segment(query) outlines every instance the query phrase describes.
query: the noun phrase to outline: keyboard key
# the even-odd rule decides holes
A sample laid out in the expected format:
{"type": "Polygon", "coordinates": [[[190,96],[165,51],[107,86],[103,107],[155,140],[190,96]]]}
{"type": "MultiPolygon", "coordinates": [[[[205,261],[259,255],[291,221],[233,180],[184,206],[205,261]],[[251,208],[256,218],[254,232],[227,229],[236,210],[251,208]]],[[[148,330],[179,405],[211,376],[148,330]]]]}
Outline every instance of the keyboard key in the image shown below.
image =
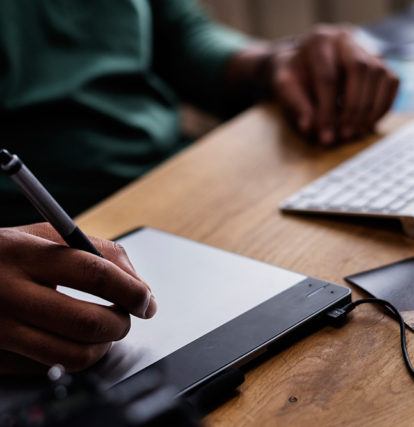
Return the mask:
{"type": "Polygon", "coordinates": [[[344,208],[347,206],[348,202],[349,202],[354,199],[355,199],[356,195],[354,192],[348,191],[344,191],[335,198],[334,198],[328,202],[327,201],[327,206],[331,208],[339,209],[343,207],[344,208]]]}
{"type": "Polygon", "coordinates": [[[330,184],[327,188],[320,192],[311,199],[310,198],[310,203],[312,206],[324,204],[334,197],[337,194],[343,189],[342,185],[340,185],[330,184]]]}
{"type": "Polygon", "coordinates": [[[348,206],[351,211],[357,211],[364,210],[364,209],[368,204],[369,201],[365,198],[361,197],[358,197],[348,202],[348,206]]]}
{"type": "Polygon", "coordinates": [[[397,199],[389,206],[389,210],[393,212],[397,212],[400,211],[408,204],[406,200],[402,199],[397,199]]]}
{"type": "Polygon", "coordinates": [[[374,187],[374,186],[367,191],[360,194],[361,197],[365,198],[368,202],[378,197],[382,194],[382,190],[374,187]]]}
{"type": "Polygon", "coordinates": [[[304,199],[302,199],[295,201],[292,205],[288,205],[284,207],[286,208],[298,210],[305,210],[309,209],[309,203],[308,201],[304,199]]]}
{"type": "Polygon", "coordinates": [[[392,194],[386,194],[370,202],[369,207],[370,209],[379,210],[383,210],[386,208],[395,201],[396,197],[392,194]]]}

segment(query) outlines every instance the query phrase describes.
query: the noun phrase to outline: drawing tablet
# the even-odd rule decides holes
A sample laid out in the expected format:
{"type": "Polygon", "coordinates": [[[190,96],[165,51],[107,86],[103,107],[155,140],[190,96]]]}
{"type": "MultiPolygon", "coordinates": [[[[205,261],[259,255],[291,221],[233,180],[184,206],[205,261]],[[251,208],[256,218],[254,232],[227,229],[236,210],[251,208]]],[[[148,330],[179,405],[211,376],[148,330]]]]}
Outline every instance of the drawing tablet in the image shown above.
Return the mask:
{"type": "MultiPolygon", "coordinates": [[[[241,365],[263,351],[272,343],[310,321],[319,317],[328,309],[350,298],[350,290],[202,244],[161,231],[149,228],[141,228],[117,240],[125,248],[136,270],[150,285],[158,303],[158,311],[154,319],[144,320],[133,318],[130,332],[122,341],[115,343],[109,353],[95,369],[112,385],[143,372],[148,367],[162,365],[167,380],[175,385],[181,393],[188,392],[227,368],[241,365]]],[[[97,298],[71,289],[61,288],[59,290],[72,296],[95,302],[102,302],[97,298]]]]}

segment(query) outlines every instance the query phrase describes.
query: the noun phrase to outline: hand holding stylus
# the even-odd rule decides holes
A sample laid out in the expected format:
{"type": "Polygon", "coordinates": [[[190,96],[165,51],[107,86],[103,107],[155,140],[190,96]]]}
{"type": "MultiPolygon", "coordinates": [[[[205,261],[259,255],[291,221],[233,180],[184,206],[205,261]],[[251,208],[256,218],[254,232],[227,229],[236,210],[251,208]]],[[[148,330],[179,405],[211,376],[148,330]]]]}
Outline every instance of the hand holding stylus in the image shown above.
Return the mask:
{"type": "Polygon", "coordinates": [[[49,224],[37,224],[32,226],[0,229],[0,268],[2,275],[0,286],[0,373],[23,372],[28,369],[60,363],[66,366],[69,371],[79,371],[92,365],[105,355],[113,342],[122,339],[128,332],[130,325],[129,313],[145,319],[152,317],[156,311],[156,304],[149,288],[136,274],[121,246],[112,242],[96,239],[92,241],[105,258],[67,247],[61,238],[49,224]],[[56,291],[56,285],[62,285],[90,293],[112,302],[116,306],[106,307],[77,300],[56,291]]]}

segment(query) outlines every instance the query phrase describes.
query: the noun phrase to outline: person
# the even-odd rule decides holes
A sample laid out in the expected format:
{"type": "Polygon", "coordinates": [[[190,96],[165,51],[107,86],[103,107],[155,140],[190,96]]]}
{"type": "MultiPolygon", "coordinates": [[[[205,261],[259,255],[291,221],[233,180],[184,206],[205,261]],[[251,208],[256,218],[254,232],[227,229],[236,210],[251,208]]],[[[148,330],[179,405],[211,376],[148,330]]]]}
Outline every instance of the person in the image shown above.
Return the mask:
{"type": "MultiPolygon", "coordinates": [[[[367,53],[355,42],[347,28],[322,25],[288,43],[280,44],[251,39],[221,26],[209,19],[194,0],[70,0],[3,0],[0,5],[0,137],[6,147],[19,155],[69,212],[74,215],[121,187],[185,146],[179,127],[179,101],[184,100],[221,115],[231,114],[264,97],[277,99],[300,131],[326,145],[347,140],[371,131],[377,121],[390,107],[398,87],[398,80],[379,59],[367,53]]],[[[136,274],[122,249],[110,242],[94,240],[106,259],[67,248],[48,225],[20,226],[37,220],[33,210],[3,176],[0,180],[0,226],[20,225],[16,228],[0,228],[0,373],[27,372],[58,362],[75,371],[91,366],[107,352],[112,342],[122,338],[129,329],[129,313],[145,318],[155,315],[156,304],[147,285],[136,274]],[[101,296],[115,304],[109,308],[72,300],[54,290],[61,283],[101,296]]]]}
{"type": "MultiPolygon", "coordinates": [[[[353,39],[351,31],[341,27],[322,25],[288,43],[276,43],[253,39],[223,27],[207,17],[195,0],[89,0],[37,0],[29,2],[22,0],[3,0],[0,5],[0,138],[5,147],[19,155],[71,215],[79,213],[146,172],[187,144],[181,133],[179,121],[179,107],[182,100],[219,115],[228,116],[263,97],[276,98],[301,132],[327,145],[356,137],[372,130],[376,122],[389,108],[397,90],[398,80],[379,59],[367,53],[353,39]]],[[[11,183],[0,176],[0,196],[2,200],[0,227],[33,223],[39,219],[11,183]]]]}
{"type": "Polygon", "coordinates": [[[145,319],[153,317],[157,309],[155,299],[149,287],[135,271],[122,247],[115,243],[99,239],[92,240],[105,259],[66,246],[51,226],[46,223],[20,227],[0,229],[0,375],[42,373],[46,367],[58,363],[63,364],[68,371],[79,371],[91,366],[104,356],[113,342],[121,339],[128,333],[130,325],[130,314],[145,319]],[[108,307],[77,300],[55,291],[58,283],[104,298],[114,304],[108,307]]]}

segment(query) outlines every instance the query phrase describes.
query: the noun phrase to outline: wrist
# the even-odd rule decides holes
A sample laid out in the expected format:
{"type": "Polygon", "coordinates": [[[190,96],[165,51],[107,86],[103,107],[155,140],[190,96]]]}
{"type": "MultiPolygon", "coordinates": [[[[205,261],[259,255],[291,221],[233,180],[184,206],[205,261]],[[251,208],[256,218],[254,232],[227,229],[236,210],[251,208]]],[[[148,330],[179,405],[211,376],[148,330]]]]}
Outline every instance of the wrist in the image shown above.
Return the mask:
{"type": "Polygon", "coordinates": [[[272,95],[273,78],[280,62],[288,55],[295,51],[299,43],[299,37],[287,37],[274,42],[256,42],[249,46],[245,49],[233,56],[229,63],[227,70],[227,80],[230,90],[239,98],[247,94],[252,101],[268,97],[272,95]]]}
{"type": "Polygon", "coordinates": [[[273,52],[273,46],[269,43],[259,42],[251,45],[234,55],[231,59],[228,66],[226,80],[231,91],[238,97],[242,94],[247,93],[259,95],[263,93],[269,73],[270,64],[272,60],[273,52]]]}

